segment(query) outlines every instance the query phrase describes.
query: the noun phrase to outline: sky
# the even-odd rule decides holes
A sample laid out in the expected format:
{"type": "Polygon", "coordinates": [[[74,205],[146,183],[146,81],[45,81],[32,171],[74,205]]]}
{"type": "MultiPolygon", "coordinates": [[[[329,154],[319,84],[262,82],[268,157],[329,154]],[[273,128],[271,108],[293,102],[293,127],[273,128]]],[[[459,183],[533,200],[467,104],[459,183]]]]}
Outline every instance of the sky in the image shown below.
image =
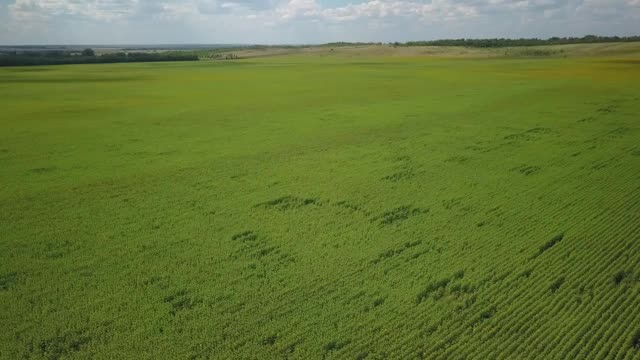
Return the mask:
{"type": "Polygon", "coordinates": [[[640,35],[640,0],[0,0],[0,45],[34,44],[312,44],[339,41],[385,42],[453,38],[504,38],[599,35],[640,35]]]}

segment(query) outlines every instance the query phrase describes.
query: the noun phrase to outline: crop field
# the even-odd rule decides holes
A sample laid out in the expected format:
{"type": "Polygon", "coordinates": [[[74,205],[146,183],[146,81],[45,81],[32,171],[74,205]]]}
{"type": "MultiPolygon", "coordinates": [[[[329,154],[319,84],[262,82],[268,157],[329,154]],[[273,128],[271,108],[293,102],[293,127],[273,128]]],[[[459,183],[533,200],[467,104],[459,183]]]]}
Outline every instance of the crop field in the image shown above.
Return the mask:
{"type": "Polygon", "coordinates": [[[321,56],[300,54],[230,61],[5,68],[0,73],[0,359],[534,359],[640,359],[640,57],[498,58],[455,58],[404,56],[321,56]]]}

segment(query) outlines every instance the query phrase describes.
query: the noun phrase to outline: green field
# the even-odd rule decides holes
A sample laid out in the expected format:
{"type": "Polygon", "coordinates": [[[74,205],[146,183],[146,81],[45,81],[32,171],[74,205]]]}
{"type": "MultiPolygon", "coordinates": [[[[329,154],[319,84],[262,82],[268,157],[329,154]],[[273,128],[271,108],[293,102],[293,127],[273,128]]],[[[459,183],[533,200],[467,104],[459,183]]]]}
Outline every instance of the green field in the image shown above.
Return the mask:
{"type": "Polygon", "coordinates": [[[318,56],[301,54],[222,62],[85,65],[0,69],[0,359],[31,359],[323,359],[496,359],[640,359],[640,57],[498,58],[489,59],[394,56],[318,56]]]}

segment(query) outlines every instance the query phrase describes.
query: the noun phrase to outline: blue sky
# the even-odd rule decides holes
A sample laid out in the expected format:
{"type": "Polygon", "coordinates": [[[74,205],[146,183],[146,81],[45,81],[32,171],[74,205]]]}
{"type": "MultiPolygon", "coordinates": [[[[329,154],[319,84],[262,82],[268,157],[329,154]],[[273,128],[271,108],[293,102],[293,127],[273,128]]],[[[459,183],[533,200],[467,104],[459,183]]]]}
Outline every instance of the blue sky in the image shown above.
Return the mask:
{"type": "Polygon", "coordinates": [[[586,34],[609,35],[640,35],[640,0],[0,0],[0,44],[156,44],[179,43],[319,43],[335,41],[379,41],[383,42],[450,38],[518,37],[582,36],[586,34]]]}

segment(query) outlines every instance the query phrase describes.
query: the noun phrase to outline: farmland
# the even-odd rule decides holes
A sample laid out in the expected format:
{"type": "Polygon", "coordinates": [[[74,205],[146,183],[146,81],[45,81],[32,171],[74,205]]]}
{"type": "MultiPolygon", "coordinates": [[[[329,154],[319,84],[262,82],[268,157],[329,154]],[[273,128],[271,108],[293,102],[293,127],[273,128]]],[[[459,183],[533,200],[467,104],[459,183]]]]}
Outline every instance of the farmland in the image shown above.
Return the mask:
{"type": "Polygon", "coordinates": [[[235,358],[239,359],[534,358],[640,359],[640,55],[635,44],[621,44],[637,52],[588,53],[583,45],[566,46],[563,55],[540,58],[480,54],[423,56],[422,50],[344,49],[258,56],[242,60],[172,63],[80,65],[0,69],[0,359],[235,358]]]}

